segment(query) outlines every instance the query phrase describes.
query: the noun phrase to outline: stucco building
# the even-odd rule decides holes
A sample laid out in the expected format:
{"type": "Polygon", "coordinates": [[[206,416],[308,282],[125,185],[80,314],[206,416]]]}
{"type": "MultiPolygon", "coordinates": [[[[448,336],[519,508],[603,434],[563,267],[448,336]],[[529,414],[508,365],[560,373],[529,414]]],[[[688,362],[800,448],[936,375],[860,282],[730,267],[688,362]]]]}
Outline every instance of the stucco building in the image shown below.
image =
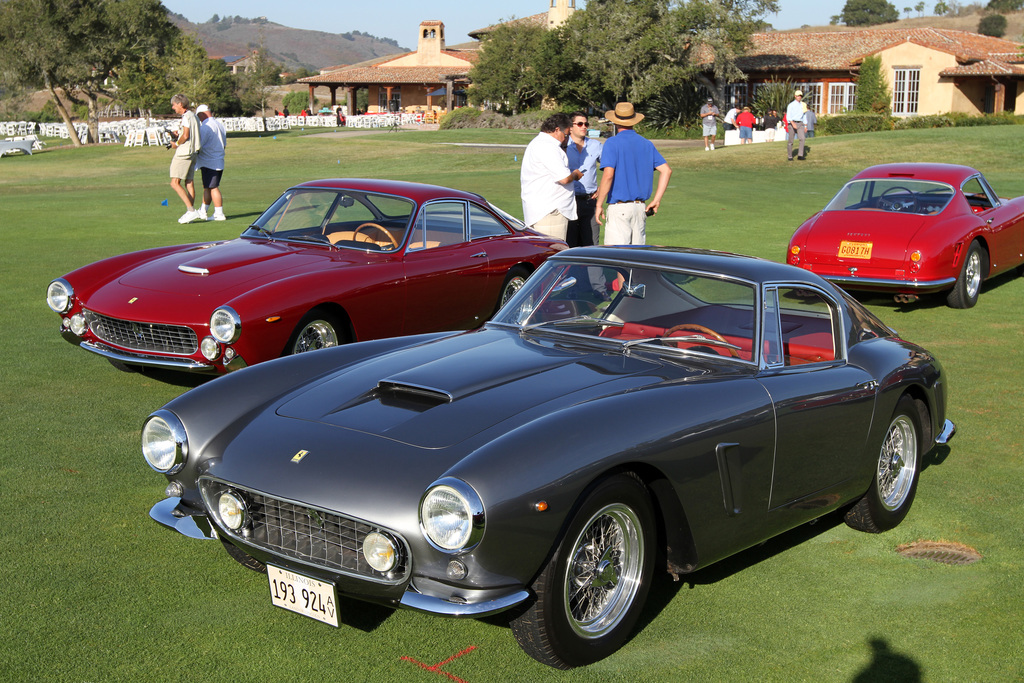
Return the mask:
{"type": "Polygon", "coordinates": [[[977,114],[1004,111],[1024,114],[1024,44],[964,31],[932,28],[909,28],[811,33],[762,33],[753,35],[751,49],[736,61],[748,78],[746,82],[726,85],[723,89],[730,102],[744,103],[752,100],[757,87],[765,82],[790,80],[805,92],[804,102],[820,113],[835,114],[852,108],[856,98],[856,81],[863,58],[873,55],[880,56],[884,76],[892,94],[892,111],[897,117],[954,112],[977,114]]]}

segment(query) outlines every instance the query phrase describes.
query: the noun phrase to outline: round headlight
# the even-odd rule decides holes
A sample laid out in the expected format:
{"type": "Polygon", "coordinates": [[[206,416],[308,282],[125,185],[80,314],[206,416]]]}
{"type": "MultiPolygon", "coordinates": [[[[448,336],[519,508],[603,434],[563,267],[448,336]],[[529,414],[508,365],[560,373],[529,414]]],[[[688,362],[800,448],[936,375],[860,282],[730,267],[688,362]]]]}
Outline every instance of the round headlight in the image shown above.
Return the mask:
{"type": "Polygon", "coordinates": [[[220,355],[220,346],[216,340],[212,337],[208,336],[201,341],[200,348],[203,356],[208,360],[213,361],[220,355]]]}
{"type": "Polygon", "coordinates": [[[394,568],[397,562],[398,550],[393,540],[386,535],[376,532],[372,532],[365,537],[362,548],[363,555],[369,565],[378,572],[387,572],[394,568]]]}
{"type": "Polygon", "coordinates": [[[231,491],[226,491],[220,494],[218,501],[218,511],[219,517],[223,524],[229,529],[237,531],[245,524],[247,517],[245,502],[238,495],[231,491]]]}
{"type": "Polygon", "coordinates": [[[213,337],[218,341],[225,344],[233,343],[238,340],[241,332],[241,320],[238,314],[230,307],[225,306],[217,309],[213,312],[210,321],[210,331],[213,337]]]}
{"type": "Polygon", "coordinates": [[[159,410],[150,416],[145,423],[142,432],[142,450],[147,463],[156,471],[168,474],[176,473],[183,466],[188,454],[188,442],[184,426],[174,414],[166,410],[159,410]]]}
{"type": "Polygon", "coordinates": [[[483,533],[484,525],[484,512],[482,504],[475,491],[464,482],[451,478],[445,478],[428,490],[421,501],[420,510],[420,523],[427,540],[440,549],[450,551],[465,549],[476,545],[483,533]]]}
{"type": "Polygon", "coordinates": [[[52,281],[47,288],[46,297],[47,303],[52,310],[58,313],[63,313],[68,311],[71,307],[74,294],[73,289],[67,281],[62,278],[52,281]]]}
{"type": "Polygon", "coordinates": [[[85,317],[81,313],[77,313],[70,318],[70,331],[77,336],[81,336],[87,331],[87,326],[85,317]]]}

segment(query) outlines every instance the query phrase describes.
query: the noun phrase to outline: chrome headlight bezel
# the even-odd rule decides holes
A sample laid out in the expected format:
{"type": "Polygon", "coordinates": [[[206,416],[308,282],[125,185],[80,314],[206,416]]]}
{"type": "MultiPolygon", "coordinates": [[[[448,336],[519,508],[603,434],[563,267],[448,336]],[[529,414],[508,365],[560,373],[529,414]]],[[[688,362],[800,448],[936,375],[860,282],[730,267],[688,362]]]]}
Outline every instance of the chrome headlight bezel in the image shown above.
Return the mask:
{"type": "Polygon", "coordinates": [[[188,457],[188,441],[185,427],[178,417],[168,410],[162,409],[150,415],[144,424],[141,437],[144,458],[151,468],[158,472],[169,475],[180,471],[188,457]]]}
{"type": "Polygon", "coordinates": [[[49,307],[55,312],[61,314],[68,312],[72,307],[74,300],[74,289],[64,278],[59,278],[52,281],[48,286],[46,292],[46,300],[49,307]]]}
{"type": "Polygon", "coordinates": [[[456,553],[468,551],[477,545],[483,537],[485,526],[485,509],[479,496],[473,488],[464,481],[451,477],[446,477],[437,481],[427,489],[421,498],[419,509],[419,518],[421,531],[430,545],[436,549],[448,553],[456,553]]]}
{"type": "Polygon", "coordinates": [[[210,334],[218,341],[224,344],[230,344],[235,342],[239,339],[241,332],[241,319],[237,312],[229,306],[221,306],[214,311],[211,316],[209,325],[210,329],[210,334]]]}
{"type": "Polygon", "coordinates": [[[225,488],[217,497],[217,517],[223,526],[233,532],[238,533],[247,525],[249,516],[247,503],[241,495],[230,488],[225,488]]]}

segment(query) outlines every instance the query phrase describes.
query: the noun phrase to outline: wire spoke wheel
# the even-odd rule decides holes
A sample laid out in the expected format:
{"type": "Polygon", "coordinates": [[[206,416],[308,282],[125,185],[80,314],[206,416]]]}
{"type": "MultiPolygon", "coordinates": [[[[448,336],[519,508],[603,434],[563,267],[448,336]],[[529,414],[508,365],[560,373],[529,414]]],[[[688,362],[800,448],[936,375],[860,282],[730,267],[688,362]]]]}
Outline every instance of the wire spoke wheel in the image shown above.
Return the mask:
{"type": "Polygon", "coordinates": [[[565,602],[567,617],[574,630],[583,637],[599,637],[616,626],[633,600],[639,587],[644,549],[638,519],[632,510],[620,504],[612,504],[601,510],[593,516],[575,542],[571,560],[567,564],[565,582],[565,602]]]}
{"type": "Polygon", "coordinates": [[[916,430],[909,417],[899,414],[890,426],[880,453],[877,471],[879,494],[883,505],[889,510],[895,510],[901,507],[906,500],[916,473],[918,447],[916,430]]]}

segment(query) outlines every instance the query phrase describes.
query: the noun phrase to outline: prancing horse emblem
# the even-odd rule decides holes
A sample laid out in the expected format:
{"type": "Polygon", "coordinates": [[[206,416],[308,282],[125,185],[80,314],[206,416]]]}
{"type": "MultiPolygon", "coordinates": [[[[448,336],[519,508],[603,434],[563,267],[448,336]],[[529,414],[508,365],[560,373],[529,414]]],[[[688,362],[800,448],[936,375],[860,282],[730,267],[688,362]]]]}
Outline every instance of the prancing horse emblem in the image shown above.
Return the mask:
{"type": "Polygon", "coordinates": [[[294,463],[299,463],[309,452],[306,450],[301,450],[292,457],[291,462],[294,463]]]}

